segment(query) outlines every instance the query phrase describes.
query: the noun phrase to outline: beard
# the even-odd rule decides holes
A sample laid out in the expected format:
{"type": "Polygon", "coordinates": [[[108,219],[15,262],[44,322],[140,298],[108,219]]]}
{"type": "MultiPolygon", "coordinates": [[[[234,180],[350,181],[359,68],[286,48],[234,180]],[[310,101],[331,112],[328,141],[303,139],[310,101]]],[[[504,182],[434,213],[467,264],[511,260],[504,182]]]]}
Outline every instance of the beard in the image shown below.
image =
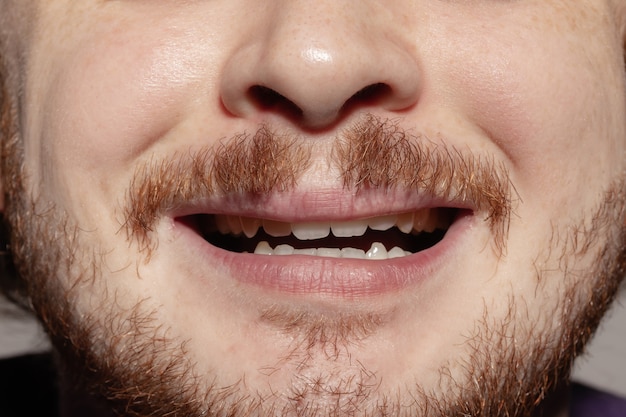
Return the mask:
{"type": "MultiPolygon", "coordinates": [[[[378,325],[376,317],[349,316],[326,321],[299,315],[300,322],[278,311],[279,320],[290,323],[295,334],[306,333],[306,353],[298,347],[289,355],[301,370],[316,366],[310,351],[323,352],[323,360],[333,364],[340,377],[299,375],[306,383],[291,387],[288,394],[262,394],[246,384],[244,374],[237,384],[221,383],[218,377],[200,372],[185,340],[170,336],[173,332],[159,321],[158,314],[142,301],[122,308],[113,293],[99,292],[87,310],[77,308],[84,295],[98,291],[98,284],[106,280],[99,244],[90,240],[71,215],[27,191],[19,140],[4,142],[3,177],[14,179],[8,188],[7,215],[12,231],[11,247],[30,302],[50,335],[70,384],[79,387],[121,415],[222,416],[475,416],[530,416],[568,379],[572,361],[582,351],[617,292],[626,265],[625,180],[619,177],[603,191],[597,208],[576,222],[554,228],[545,260],[537,258],[537,293],[556,281],[552,270],[548,280],[540,265],[558,266],[560,282],[554,301],[537,313],[530,302],[512,294],[506,311],[495,314],[487,307],[465,340],[465,354],[440,366],[437,386],[398,383],[395,389],[383,391],[375,373],[364,363],[349,371],[346,357],[350,355],[350,339],[366,338],[378,325]],[[572,265],[582,258],[590,260],[584,269],[572,265]]],[[[263,128],[253,137],[235,137],[221,152],[203,151],[193,157],[154,162],[141,168],[129,186],[124,225],[130,241],[149,259],[156,246],[152,227],[166,209],[201,193],[239,193],[259,195],[292,187],[307,165],[308,153],[293,140],[272,141],[273,135],[263,128]],[[185,178],[185,172],[200,173],[197,178],[185,178]],[[268,159],[264,155],[278,155],[285,157],[268,159]],[[241,172],[248,173],[243,177],[231,176],[241,172]]],[[[415,147],[414,142],[396,127],[370,118],[335,149],[334,156],[347,188],[418,188],[447,199],[473,200],[474,206],[486,212],[499,256],[505,256],[511,200],[508,178],[496,165],[464,156],[452,149],[441,152],[415,147]]]]}

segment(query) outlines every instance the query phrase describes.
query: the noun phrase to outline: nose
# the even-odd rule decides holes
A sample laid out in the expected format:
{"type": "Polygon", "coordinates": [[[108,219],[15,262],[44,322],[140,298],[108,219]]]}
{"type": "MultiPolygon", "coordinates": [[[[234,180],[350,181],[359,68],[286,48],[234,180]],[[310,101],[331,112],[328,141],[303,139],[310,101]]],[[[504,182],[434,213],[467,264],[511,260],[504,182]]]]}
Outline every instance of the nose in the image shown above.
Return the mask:
{"type": "Polygon", "coordinates": [[[394,111],[406,110],[417,102],[420,84],[419,65],[389,13],[381,13],[363,5],[372,2],[312,1],[288,0],[262,13],[253,33],[242,35],[247,38],[231,55],[225,66],[220,86],[221,99],[225,108],[234,116],[256,118],[268,113],[277,114],[310,129],[325,129],[349,114],[365,107],[394,111]]]}

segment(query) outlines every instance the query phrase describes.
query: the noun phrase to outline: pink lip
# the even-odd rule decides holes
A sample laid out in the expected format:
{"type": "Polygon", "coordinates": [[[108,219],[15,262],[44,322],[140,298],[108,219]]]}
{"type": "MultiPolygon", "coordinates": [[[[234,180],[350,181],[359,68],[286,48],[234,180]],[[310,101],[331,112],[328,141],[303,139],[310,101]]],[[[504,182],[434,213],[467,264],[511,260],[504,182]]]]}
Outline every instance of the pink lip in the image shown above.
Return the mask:
{"type": "Polygon", "coordinates": [[[179,222],[174,223],[199,251],[205,254],[208,262],[225,269],[231,278],[243,284],[253,286],[263,290],[297,296],[314,296],[352,300],[397,292],[420,283],[433,276],[445,263],[453,261],[456,250],[474,218],[472,214],[466,213],[459,216],[450,227],[442,240],[431,248],[406,257],[387,260],[366,260],[318,257],[301,255],[262,255],[235,253],[218,248],[208,243],[191,228],[179,222]]]}
{"type": "Polygon", "coordinates": [[[450,201],[443,198],[417,193],[411,190],[397,190],[382,192],[375,190],[361,190],[353,194],[340,189],[335,189],[277,193],[266,196],[260,196],[254,199],[244,196],[217,197],[213,199],[191,202],[168,213],[169,217],[174,218],[200,213],[215,214],[228,214],[276,220],[288,222],[298,222],[332,220],[347,220],[371,217],[387,214],[414,211],[422,208],[437,207],[451,207],[470,210],[475,209],[471,201],[450,201]]]}

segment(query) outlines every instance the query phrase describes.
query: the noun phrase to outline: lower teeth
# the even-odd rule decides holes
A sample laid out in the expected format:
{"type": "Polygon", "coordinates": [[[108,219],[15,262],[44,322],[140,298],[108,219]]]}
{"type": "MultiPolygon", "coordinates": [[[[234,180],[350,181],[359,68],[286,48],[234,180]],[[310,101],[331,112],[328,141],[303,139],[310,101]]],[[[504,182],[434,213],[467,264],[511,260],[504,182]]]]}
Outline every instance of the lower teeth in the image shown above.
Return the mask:
{"type": "Polygon", "coordinates": [[[405,251],[397,246],[388,251],[382,243],[377,242],[372,244],[370,249],[366,252],[363,250],[349,247],[341,249],[337,248],[316,248],[296,249],[289,245],[284,244],[276,246],[273,250],[267,241],[261,241],[256,247],[254,253],[260,255],[304,255],[324,257],[358,259],[383,260],[397,258],[407,256],[413,253],[405,251]]]}

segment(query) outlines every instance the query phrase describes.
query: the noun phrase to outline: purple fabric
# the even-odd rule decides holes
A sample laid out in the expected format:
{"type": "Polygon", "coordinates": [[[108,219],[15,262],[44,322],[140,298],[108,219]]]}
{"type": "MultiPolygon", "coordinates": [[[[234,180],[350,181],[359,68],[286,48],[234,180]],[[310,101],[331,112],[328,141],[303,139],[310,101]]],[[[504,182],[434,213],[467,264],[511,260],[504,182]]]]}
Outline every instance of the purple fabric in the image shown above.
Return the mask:
{"type": "Polygon", "coordinates": [[[581,385],[574,384],[572,388],[572,392],[570,413],[570,417],[626,417],[626,399],[622,398],[581,385]]]}

